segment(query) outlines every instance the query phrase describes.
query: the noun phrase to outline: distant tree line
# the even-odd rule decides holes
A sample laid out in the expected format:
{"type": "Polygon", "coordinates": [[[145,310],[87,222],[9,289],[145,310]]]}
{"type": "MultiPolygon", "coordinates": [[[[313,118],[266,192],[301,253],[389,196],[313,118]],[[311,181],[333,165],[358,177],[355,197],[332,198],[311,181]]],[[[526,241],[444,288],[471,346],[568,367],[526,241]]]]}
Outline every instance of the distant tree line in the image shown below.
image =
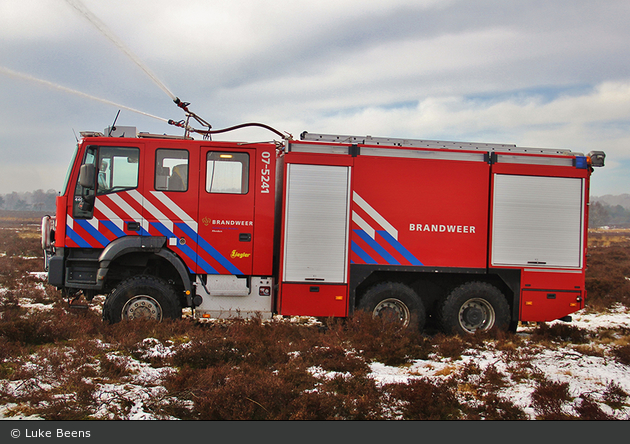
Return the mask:
{"type": "Polygon", "coordinates": [[[9,194],[0,195],[0,209],[19,211],[55,211],[55,199],[58,194],[58,192],[52,189],[45,191],[40,189],[32,192],[13,192],[9,194]]]}
{"type": "Polygon", "coordinates": [[[630,227],[630,210],[620,205],[610,205],[600,202],[592,202],[589,211],[589,227],[594,228],[606,226],[615,227],[630,227]]]}

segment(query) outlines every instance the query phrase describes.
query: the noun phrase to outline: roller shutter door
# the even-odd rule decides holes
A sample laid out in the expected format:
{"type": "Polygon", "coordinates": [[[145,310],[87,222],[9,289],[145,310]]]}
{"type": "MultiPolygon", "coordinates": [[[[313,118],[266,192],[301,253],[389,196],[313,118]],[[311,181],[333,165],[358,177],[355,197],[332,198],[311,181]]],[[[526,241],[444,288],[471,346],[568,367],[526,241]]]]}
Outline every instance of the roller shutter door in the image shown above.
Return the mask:
{"type": "Polygon", "coordinates": [[[284,282],[305,282],[316,281],[328,283],[346,283],[347,271],[350,167],[337,166],[288,164],[287,169],[287,188],[285,226],[284,282]]]}
{"type": "Polygon", "coordinates": [[[493,202],[492,265],[498,266],[507,265],[535,267],[561,267],[580,268],[582,264],[582,251],[584,239],[584,184],[581,178],[569,178],[509,175],[496,174],[494,180],[493,202]]]}

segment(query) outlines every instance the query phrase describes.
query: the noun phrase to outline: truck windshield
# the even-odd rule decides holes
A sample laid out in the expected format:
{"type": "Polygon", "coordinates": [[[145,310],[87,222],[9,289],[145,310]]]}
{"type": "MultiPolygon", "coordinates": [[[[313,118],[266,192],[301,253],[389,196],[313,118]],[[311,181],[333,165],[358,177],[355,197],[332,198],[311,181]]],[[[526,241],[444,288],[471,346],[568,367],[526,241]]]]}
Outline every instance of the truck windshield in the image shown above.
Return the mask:
{"type": "Polygon", "coordinates": [[[64,181],[61,195],[65,195],[68,190],[68,186],[70,178],[77,155],[78,151],[78,146],[77,144],[73,153],[71,161],[69,163],[68,167],[64,181]]]}

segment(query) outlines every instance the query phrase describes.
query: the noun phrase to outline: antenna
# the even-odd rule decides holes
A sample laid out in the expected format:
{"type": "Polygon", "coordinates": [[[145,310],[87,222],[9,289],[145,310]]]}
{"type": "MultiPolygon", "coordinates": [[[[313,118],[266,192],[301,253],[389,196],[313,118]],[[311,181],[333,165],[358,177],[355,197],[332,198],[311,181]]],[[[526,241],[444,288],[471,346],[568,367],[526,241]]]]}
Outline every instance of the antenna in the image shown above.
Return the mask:
{"type": "Polygon", "coordinates": [[[112,137],[111,136],[112,131],[115,131],[115,125],[119,116],[119,115],[121,111],[119,109],[118,111],[114,120],[114,121],[111,126],[108,133],[108,137],[112,137]]]}

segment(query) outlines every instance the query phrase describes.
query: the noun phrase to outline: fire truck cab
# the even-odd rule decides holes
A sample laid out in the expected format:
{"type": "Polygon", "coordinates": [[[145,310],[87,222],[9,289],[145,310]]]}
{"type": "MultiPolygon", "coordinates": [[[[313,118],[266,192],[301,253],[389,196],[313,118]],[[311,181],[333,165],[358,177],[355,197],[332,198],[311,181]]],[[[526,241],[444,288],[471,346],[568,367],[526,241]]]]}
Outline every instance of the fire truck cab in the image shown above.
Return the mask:
{"type": "Polygon", "coordinates": [[[183,307],[191,307],[196,318],[293,316],[348,317],[357,309],[369,310],[376,316],[391,313],[404,324],[423,328],[427,320],[436,320],[445,330],[466,333],[493,328],[514,328],[519,321],[548,321],[563,318],[584,307],[589,184],[592,168],[604,165],[604,152],[582,153],[501,145],[329,135],[303,133],[300,140],[289,139],[279,143],[237,143],[137,134],[135,128],[118,127],[113,134],[83,133],[59,198],[55,217],[44,217],[41,231],[49,283],[64,291],[70,299],[106,294],[102,317],[109,322],[140,318],[160,319],[181,317],[183,307]]]}

